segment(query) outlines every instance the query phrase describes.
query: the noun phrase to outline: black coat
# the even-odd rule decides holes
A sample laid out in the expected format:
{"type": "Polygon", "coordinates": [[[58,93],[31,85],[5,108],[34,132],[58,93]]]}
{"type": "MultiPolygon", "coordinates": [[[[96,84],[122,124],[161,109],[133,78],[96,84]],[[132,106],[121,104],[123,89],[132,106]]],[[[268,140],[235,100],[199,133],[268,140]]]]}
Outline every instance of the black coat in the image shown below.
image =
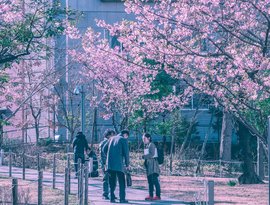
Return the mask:
{"type": "Polygon", "coordinates": [[[124,161],[127,168],[129,165],[129,150],[128,143],[127,139],[123,138],[120,134],[109,139],[108,141],[103,148],[103,152],[106,154],[107,154],[106,166],[106,170],[118,171],[123,172],[125,171],[124,166],[124,161]]]}
{"type": "Polygon", "coordinates": [[[85,137],[86,136],[82,134],[78,134],[73,141],[73,148],[74,154],[83,155],[85,150],[90,149],[88,145],[88,143],[85,137]]]}

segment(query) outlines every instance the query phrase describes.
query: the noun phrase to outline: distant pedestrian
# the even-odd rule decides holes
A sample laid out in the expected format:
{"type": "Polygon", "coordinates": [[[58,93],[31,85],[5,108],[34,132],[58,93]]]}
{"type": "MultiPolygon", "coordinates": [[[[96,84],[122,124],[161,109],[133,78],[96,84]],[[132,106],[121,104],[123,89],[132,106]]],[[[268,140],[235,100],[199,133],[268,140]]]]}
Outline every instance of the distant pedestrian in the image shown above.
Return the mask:
{"type": "Polygon", "coordinates": [[[116,199],[114,192],[116,188],[116,178],[118,178],[119,188],[120,203],[129,203],[126,199],[125,184],[125,171],[130,169],[129,168],[129,150],[127,138],[129,137],[129,131],[125,130],[123,130],[120,134],[112,137],[104,147],[103,149],[104,153],[107,153],[106,168],[109,174],[110,194],[110,199],[111,203],[115,203],[115,199],[116,199]]]}
{"type": "Polygon", "coordinates": [[[93,177],[91,178],[97,177],[99,176],[98,167],[98,159],[95,151],[93,150],[95,149],[91,149],[90,151],[89,149],[87,153],[89,162],[90,162],[91,157],[93,161],[92,166],[89,165],[91,164],[88,164],[89,168],[89,170],[91,170],[90,174],[89,172],[89,177],[93,177]],[[92,171],[91,169],[92,167],[92,171]]]}
{"type": "Polygon", "coordinates": [[[105,168],[106,164],[107,157],[107,153],[103,152],[103,149],[106,144],[110,138],[116,135],[115,131],[111,129],[107,129],[104,133],[104,140],[99,144],[99,148],[101,159],[100,161],[102,170],[103,172],[103,198],[107,200],[109,200],[109,175],[105,168]]]}
{"type": "Polygon", "coordinates": [[[145,160],[144,164],[146,169],[147,178],[149,189],[149,196],[148,196],[144,199],[148,201],[157,200],[161,200],[161,192],[159,180],[158,178],[160,174],[160,170],[158,160],[158,153],[157,149],[155,145],[152,141],[152,138],[150,134],[147,133],[143,135],[143,141],[145,145],[144,153],[143,158],[145,160]],[[154,188],[155,186],[156,195],[154,198],[154,188]]]}
{"type": "Polygon", "coordinates": [[[85,136],[82,132],[78,132],[74,140],[73,141],[74,160],[75,166],[75,171],[76,177],[78,174],[78,159],[81,159],[81,161],[84,165],[85,159],[85,157],[84,152],[91,149],[89,147],[85,136]]]}

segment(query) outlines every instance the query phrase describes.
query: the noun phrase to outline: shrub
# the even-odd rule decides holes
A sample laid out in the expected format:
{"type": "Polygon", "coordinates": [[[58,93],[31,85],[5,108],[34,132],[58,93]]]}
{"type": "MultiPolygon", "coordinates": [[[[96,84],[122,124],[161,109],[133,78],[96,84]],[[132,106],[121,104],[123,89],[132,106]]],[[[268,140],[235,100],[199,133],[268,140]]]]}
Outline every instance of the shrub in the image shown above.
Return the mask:
{"type": "Polygon", "coordinates": [[[233,180],[231,180],[226,184],[229,186],[233,187],[237,185],[237,182],[233,180]]]}

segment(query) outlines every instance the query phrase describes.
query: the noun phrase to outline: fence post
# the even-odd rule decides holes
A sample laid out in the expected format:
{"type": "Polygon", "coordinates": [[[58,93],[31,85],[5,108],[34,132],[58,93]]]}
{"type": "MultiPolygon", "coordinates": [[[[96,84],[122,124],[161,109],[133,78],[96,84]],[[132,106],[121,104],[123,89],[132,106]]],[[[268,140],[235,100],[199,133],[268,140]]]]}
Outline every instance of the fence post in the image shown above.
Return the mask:
{"type": "Polygon", "coordinates": [[[14,178],[12,180],[12,204],[14,205],[18,205],[18,179],[14,178]]]}
{"type": "Polygon", "coordinates": [[[12,177],[12,153],[10,149],[9,152],[9,177],[12,177]]]}
{"type": "Polygon", "coordinates": [[[85,176],[85,183],[84,190],[85,188],[84,195],[84,205],[88,205],[88,178],[89,174],[88,176],[89,172],[89,166],[85,163],[86,164],[85,169],[85,174],[84,172],[85,176]]]}
{"type": "Polygon", "coordinates": [[[222,175],[222,163],[220,159],[219,161],[219,176],[221,179],[222,175]]]}
{"type": "Polygon", "coordinates": [[[66,147],[66,152],[68,155],[69,151],[69,147],[70,149],[69,144],[67,144],[66,147]]]}
{"type": "Polygon", "coordinates": [[[81,160],[79,157],[78,162],[78,197],[79,205],[83,205],[83,171],[82,166],[83,168],[82,164],[83,165],[81,160]]]}
{"type": "MultiPolygon", "coordinates": [[[[268,135],[267,139],[268,145],[268,179],[270,182],[270,116],[268,116],[268,135]]],[[[268,204],[270,205],[270,191],[268,191],[268,204]]],[[[270,183],[268,183],[268,187],[269,189],[267,190],[270,190],[270,183]]]]}
{"type": "Polygon", "coordinates": [[[0,154],[0,166],[4,165],[3,164],[4,158],[4,151],[5,150],[1,149],[0,154]]]}
{"type": "Polygon", "coordinates": [[[93,172],[93,158],[91,157],[90,156],[88,165],[89,167],[89,171],[88,169],[89,173],[91,173],[93,172]]]}
{"type": "Polygon", "coordinates": [[[65,168],[65,182],[64,187],[65,185],[64,190],[64,205],[68,205],[68,194],[69,196],[68,190],[69,192],[68,188],[68,184],[69,184],[68,180],[68,176],[69,172],[68,168],[65,168]]]}
{"type": "Polygon", "coordinates": [[[78,192],[78,200],[80,196],[80,179],[81,179],[80,175],[81,171],[80,173],[81,161],[81,159],[79,158],[77,162],[78,163],[74,165],[77,166],[77,170],[74,171],[77,173],[75,173],[78,179],[78,184],[77,182],[78,186],[78,190],[77,188],[78,192]]]}
{"type": "Polygon", "coordinates": [[[265,176],[264,171],[264,155],[263,144],[261,143],[259,138],[257,138],[257,166],[256,170],[259,177],[263,180],[265,176]]]}
{"type": "Polygon", "coordinates": [[[22,159],[22,179],[25,180],[25,152],[23,152],[22,159]]]}
{"type": "Polygon", "coordinates": [[[43,175],[43,171],[39,171],[38,174],[38,205],[42,205],[42,191],[43,193],[42,188],[43,175]]]}
{"type": "Polygon", "coordinates": [[[54,153],[53,158],[53,180],[52,181],[53,185],[53,189],[57,188],[56,187],[56,156],[54,153]]]}
{"type": "Polygon", "coordinates": [[[71,179],[70,172],[71,174],[70,161],[70,157],[68,153],[67,156],[67,161],[68,175],[68,194],[71,194],[71,179]]]}
{"type": "Polygon", "coordinates": [[[80,174],[81,178],[80,183],[80,191],[81,189],[80,195],[80,199],[79,204],[82,205],[83,205],[84,191],[83,180],[84,182],[83,178],[84,180],[84,165],[85,164],[81,163],[80,170],[80,174]]]}
{"type": "Polygon", "coordinates": [[[214,181],[211,180],[207,182],[207,186],[208,200],[208,205],[214,205],[214,181]]]}

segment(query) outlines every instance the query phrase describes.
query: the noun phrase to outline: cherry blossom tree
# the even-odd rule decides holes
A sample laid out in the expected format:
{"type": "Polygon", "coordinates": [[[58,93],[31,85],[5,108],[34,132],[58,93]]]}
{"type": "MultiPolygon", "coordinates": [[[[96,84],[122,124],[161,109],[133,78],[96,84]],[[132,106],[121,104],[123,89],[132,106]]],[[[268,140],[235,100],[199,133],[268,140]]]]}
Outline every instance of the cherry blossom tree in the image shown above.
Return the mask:
{"type": "MultiPolygon", "coordinates": [[[[52,55],[53,45],[50,41],[53,37],[64,33],[68,33],[72,26],[70,22],[76,19],[76,13],[70,10],[63,8],[59,2],[55,1],[24,0],[20,1],[14,0],[0,0],[0,17],[1,21],[0,26],[0,91],[1,95],[0,100],[0,105],[13,106],[12,114],[5,120],[7,121],[11,118],[28,103],[32,104],[32,115],[35,119],[39,119],[39,109],[34,108],[38,104],[42,107],[41,105],[44,99],[38,97],[46,88],[48,82],[48,78],[52,70],[46,72],[40,70],[39,66],[31,67],[31,69],[35,67],[35,70],[31,70],[30,74],[24,71],[25,66],[21,65],[29,63],[34,64],[42,60],[49,60],[52,55]],[[19,94],[23,87],[23,81],[28,80],[27,75],[31,77],[31,81],[35,78],[34,82],[31,87],[26,88],[28,96],[19,94]]],[[[64,74],[59,73],[58,77],[64,74]]],[[[4,122],[0,124],[2,128],[4,122]]],[[[55,84],[55,81],[50,83],[55,84]]]]}
{"type": "Polygon", "coordinates": [[[75,74],[71,76],[73,80],[69,83],[67,85],[62,83],[61,81],[54,86],[48,106],[52,108],[51,110],[54,110],[57,121],[53,123],[53,126],[56,126],[60,128],[63,127],[67,129],[70,135],[69,139],[72,143],[72,141],[75,136],[75,132],[80,128],[81,124],[81,120],[80,116],[81,112],[81,102],[76,94],[74,94],[74,88],[80,84],[80,80],[78,78],[75,74]]]}
{"type": "MultiPolygon", "coordinates": [[[[176,2],[170,1],[161,1],[152,5],[146,4],[141,1],[134,0],[126,3],[126,11],[136,15],[136,22],[123,21],[112,26],[100,21],[99,25],[108,29],[113,34],[117,33],[119,36],[119,40],[129,52],[129,59],[136,59],[135,63],[142,64],[144,58],[152,59],[161,64],[163,69],[173,76],[184,81],[195,90],[199,90],[214,97],[218,102],[227,107],[241,118],[241,111],[248,109],[256,110],[256,105],[253,105],[256,100],[262,100],[268,97],[268,81],[269,81],[267,52],[268,36],[268,2],[256,3],[252,1],[203,1],[205,0],[176,2]],[[252,18],[238,18],[252,14],[252,18]]],[[[259,135],[264,142],[266,139],[255,130],[251,128],[254,133],[259,135]]]]}
{"type": "MultiPolygon", "coordinates": [[[[101,80],[98,88],[104,92],[110,105],[113,102],[119,107],[119,101],[112,100],[121,99],[121,107],[124,112],[136,110],[140,100],[151,111],[165,107],[169,107],[163,99],[158,102],[140,97],[156,91],[151,90],[151,82],[159,71],[164,71],[186,86],[180,88],[186,90],[178,96],[173,96],[174,101],[183,102],[184,94],[190,95],[190,91],[202,93],[212,96],[216,103],[220,105],[233,114],[234,118],[240,123],[239,128],[245,128],[263,144],[267,150],[267,140],[266,136],[267,126],[266,120],[269,113],[261,108],[264,103],[269,97],[269,62],[270,2],[266,1],[246,0],[216,0],[212,1],[206,0],[192,0],[176,1],[168,0],[149,2],[145,0],[131,0],[125,2],[126,12],[135,16],[136,21],[123,21],[110,25],[103,21],[98,21],[98,26],[108,30],[111,36],[116,36],[122,47],[110,48],[108,42],[96,35],[90,30],[84,35],[83,46],[84,52],[74,56],[90,70],[89,77],[101,80]],[[147,63],[147,59],[151,60],[154,64],[147,63]],[[123,105],[123,99],[127,100],[123,105]],[[126,88],[136,88],[130,90],[126,88]]],[[[241,178],[253,178],[247,181],[258,182],[255,172],[250,173],[241,178]]],[[[249,138],[240,138],[244,141],[249,138]]]]}
{"type": "Polygon", "coordinates": [[[212,1],[204,0],[194,0],[174,1],[168,0],[156,1],[152,4],[139,0],[126,1],[126,12],[135,14],[136,22],[124,21],[109,26],[103,21],[99,21],[99,25],[109,30],[112,35],[117,34],[119,40],[129,52],[129,56],[124,60],[137,59],[132,62],[141,65],[146,57],[160,63],[160,69],[163,69],[172,76],[184,82],[195,91],[199,91],[213,97],[216,102],[232,113],[239,123],[241,123],[267,148],[266,132],[267,128],[266,118],[268,113],[261,109],[261,103],[269,97],[269,42],[270,20],[269,9],[270,3],[266,1],[244,0],[231,0],[227,1],[219,0],[212,1]],[[252,116],[261,125],[256,127],[252,116]]]}
{"type": "Polygon", "coordinates": [[[9,78],[2,89],[0,91],[1,95],[0,99],[0,103],[8,107],[13,111],[12,115],[7,118],[6,121],[9,121],[11,125],[24,129],[30,125],[34,127],[36,139],[36,143],[38,143],[40,132],[41,123],[45,124],[45,114],[48,110],[48,101],[51,97],[50,93],[51,93],[52,86],[58,83],[57,73],[53,67],[47,67],[44,60],[26,60],[16,65],[13,63],[13,68],[5,71],[5,72],[9,78]],[[21,115],[26,116],[27,114],[27,121],[23,116],[23,120],[19,119],[16,115],[18,111],[22,111],[21,115]]]}
{"type": "MultiPolygon", "coordinates": [[[[11,62],[17,60],[34,52],[41,52],[39,51],[49,48],[44,39],[50,37],[63,33],[64,29],[66,26],[62,19],[59,17],[66,14],[65,10],[61,9],[59,4],[57,2],[52,4],[51,1],[43,1],[29,0],[25,1],[11,0],[0,0],[0,17],[1,21],[0,28],[0,63],[1,69],[4,67],[9,66],[11,62]]],[[[71,11],[66,11],[68,12],[73,15],[71,11]]]]}
{"type": "Polygon", "coordinates": [[[104,118],[112,117],[115,110],[119,111],[122,117],[121,129],[126,128],[130,126],[129,119],[135,111],[142,110],[146,113],[151,113],[152,117],[157,113],[167,110],[171,110],[186,103],[186,98],[177,97],[172,93],[162,97],[161,99],[155,99],[150,97],[160,91],[152,86],[153,81],[158,73],[155,67],[154,63],[145,62],[139,65],[131,61],[122,60],[128,58],[130,53],[118,46],[111,48],[109,40],[100,38],[100,33],[95,33],[90,27],[87,32],[84,34],[82,42],[83,52],[79,52],[74,50],[70,51],[70,55],[84,66],[82,74],[87,77],[88,80],[95,80],[95,88],[102,93],[102,97],[98,99],[95,99],[97,104],[102,103],[106,108],[106,112],[104,114],[104,118]],[[154,69],[149,69],[150,66],[154,69]]]}

